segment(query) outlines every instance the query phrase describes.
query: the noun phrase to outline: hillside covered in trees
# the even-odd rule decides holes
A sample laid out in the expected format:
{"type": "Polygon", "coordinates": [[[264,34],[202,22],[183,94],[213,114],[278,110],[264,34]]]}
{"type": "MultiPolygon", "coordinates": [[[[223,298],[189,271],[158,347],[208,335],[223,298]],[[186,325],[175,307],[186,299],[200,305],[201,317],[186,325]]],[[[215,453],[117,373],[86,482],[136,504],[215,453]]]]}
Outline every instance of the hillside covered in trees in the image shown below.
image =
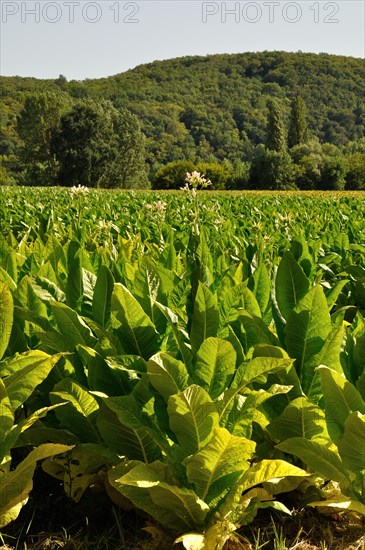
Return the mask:
{"type": "MultiPolygon", "coordinates": [[[[147,176],[155,186],[171,187],[171,178],[193,166],[212,174],[218,187],[260,187],[260,178],[267,168],[266,181],[270,180],[270,170],[275,172],[273,180],[266,187],[286,187],[276,183],[278,168],[283,182],[289,169],[287,181],[302,188],[326,188],[325,180],[338,180],[349,187],[360,188],[365,179],[364,155],[365,117],[365,65],[362,59],[322,54],[264,52],[258,53],[228,54],[179,58],[142,65],[124,73],[102,79],[69,82],[62,76],[55,80],[14,77],[2,77],[2,124],[0,138],[3,183],[37,183],[21,176],[31,161],[23,152],[30,149],[24,125],[36,123],[23,118],[23,132],[19,121],[28,97],[47,97],[50,103],[55,95],[60,106],[58,118],[54,116],[48,128],[43,128],[43,137],[50,131],[48,154],[59,160],[50,133],[59,132],[61,117],[81,103],[97,106],[106,101],[117,111],[134,114],[144,137],[144,157],[147,176]],[[275,147],[268,146],[268,128],[271,104],[271,116],[275,108],[282,127],[283,149],[280,159],[275,157],[275,147]],[[301,97],[301,113],[306,129],[301,140],[293,142],[293,99],[301,97]],[[173,170],[166,179],[163,172],[172,161],[173,170]],[[268,159],[263,157],[266,148],[274,151],[268,159]]],[[[36,161],[38,165],[47,161],[41,155],[36,161]]],[[[115,136],[123,134],[113,126],[115,136]]],[[[112,145],[116,150],[118,141],[117,136],[112,145]]],[[[134,141],[142,148],[142,143],[139,138],[134,141]]],[[[115,111],[110,119],[116,120],[115,111]]]]}

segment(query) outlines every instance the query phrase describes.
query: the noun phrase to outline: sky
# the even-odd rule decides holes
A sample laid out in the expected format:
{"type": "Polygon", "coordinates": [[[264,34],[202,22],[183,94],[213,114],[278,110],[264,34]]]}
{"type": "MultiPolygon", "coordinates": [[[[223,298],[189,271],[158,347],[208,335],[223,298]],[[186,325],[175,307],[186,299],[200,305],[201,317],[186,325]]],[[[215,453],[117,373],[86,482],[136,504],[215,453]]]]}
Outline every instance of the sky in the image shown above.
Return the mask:
{"type": "Polygon", "coordinates": [[[365,0],[304,0],[292,1],[270,0],[212,1],[190,0],[139,0],[133,1],[111,0],[1,0],[0,74],[6,76],[31,76],[41,78],[56,78],[62,73],[68,80],[105,77],[122,72],[144,63],[188,55],[200,55],[271,50],[321,52],[365,58],[365,0]]]}

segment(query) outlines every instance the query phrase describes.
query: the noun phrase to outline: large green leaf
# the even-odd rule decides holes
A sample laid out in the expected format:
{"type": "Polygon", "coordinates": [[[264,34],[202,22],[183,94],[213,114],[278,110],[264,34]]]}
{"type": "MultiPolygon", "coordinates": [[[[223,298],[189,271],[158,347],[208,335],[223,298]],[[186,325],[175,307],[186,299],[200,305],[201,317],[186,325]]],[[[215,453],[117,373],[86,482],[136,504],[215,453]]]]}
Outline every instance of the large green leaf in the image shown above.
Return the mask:
{"type": "Polygon", "coordinates": [[[309,278],[314,268],[313,258],[309,251],[308,243],[302,231],[300,234],[295,237],[291,244],[290,251],[298,262],[307,276],[309,278]]]}
{"type": "Polygon", "coordinates": [[[173,529],[185,532],[190,529],[199,527],[203,525],[209,509],[208,505],[199,498],[193,490],[168,483],[162,465],[156,463],[149,465],[139,464],[123,475],[125,469],[123,465],[115,467],[109,474],[109,479],[112,485],[137,507],[145,511],[164,526],[173,529]]]}
{"type": "Polygon", "coordinates": [[[260,308],[261,315],[266,322],[269,315],[268,312],[271,296],[271,281],[269,276],[268,271],[263,261],[256,269],[252,275],[253,287],[252,289],[260,308]]]}
{"type": "Polygon", "coordinates": [[[12,328],[13,320],[13,300],[11,292],[6,284],[0,282],[0,359],[2,358],[8,346],[10,338],[12,328]]]}
{"type": "Polygon", "coordinates": [[[331,331],[331,322],[326,299],[323,289],[320,285],[316,285],[308,291],[294,309],[287,320],[286,335],[287,350],[290,356],[297,359],[297,368],[301,378],[306,377],[312,378],[313,370],[310,366],[307,367],[307,361],[314,355],[318,354],[322,348],[326,339],[331,331]],[[306,373],[306,368],[309,369],[309,374],[306,373]]]}
{"type": "MultiPolygon", "coordinates": [[[[0,377],[0,409],[1,413],[0,434],[0,447],[4,440],[8,431],[12,428],[14,421],[14,412],[3,381],[0,377]]],[[[0,455],[0,465],[2,458],[0,455]]]]}
{"type": "Polygon", "coordinates": [[[27,457],[16,467],[16,469],[5,474],[0,474],[0,482],[1,486],[0,497],[0,529],[15,519],[16,519],[23,505],[27,502],[29,494],[33,485],[32,480],[35,467],[37,461],[57,454],[66,452],[73,447],[55,444],[44,444],[31,451],[27,457]]]}
{"type": "Polygon", "coordinates": [[[158,307],[163,314],[167,320],[169,325],[171,328],[183,361],[184,361],[190,375],[192,371],[193,360],[191,348],[189,341],[188,343],[189,338],[187,332],[179,324],[179,318],[176,314],[172,312],[170,308],[161,304],[156,301],[156,307],[158,307]]]}
{"type": "Polygon", "coordinates": [[[77,347],[77,351],[87,371],[88,387],[92,390],[102,392],[108,395],[117,395],[118,390],[121,388],[116,383],[116,379],[113,375],[113,370],[109,365],[105,359],[92,348],[86,346],[78,345],[77,347]]]}
{"type": "Polygon", "coordinates": [[[139,303],[132,295],[128,289],[121,284],[117,283],[114,287],[111,302],[112,323],[122,341],[122,345],[127,353],[139,355],[147,360],[158,351],[158,334],[153,323],[144,311],[139,303]]]}
{"type": "Polygon", "coordinates": [[[113,275],[107,266],[102,265],[99,269],[95,286],[94,291],[92,305],[93,319],[101,326],[104,328],[110,316],[111,302],[111,296],[113,291],[114,281],[113,275]]]}
{"type": "Polygon", "coordinates": [[[262,344],[278,346],[279,342],[276,336],[271,331],[262,319],[247,312],[240,312],[238,319],[244,330],[244,334],[246,351],[258,345],[262,344]]]}
{"type": "Polygon", "coordinates": [[[15,282],[6,270],[1,266],[0,267],[0,282],[5,283],[6,283],[8,287],[11,291],[15,291],[17,287],[16,283],[15,282]]]}
{"type": "MultiPolygon", "coordinates": [[[[279,373],[283,370],[289,370],[293,364],[293,360],[284,358],[264,357],[257,357],[249,362],[241,365],[237,371],[230,389],[225,392],[223,399],[218,405],[220,421],[224,423],[228,422],[230,418],[234,423],[241,422],[241,410],[245,410],[245,402],[241,398],[241,394],[252,392],[246,388],[253,383],[265,383],[269,375],[279,373]],[[234,407],[237,407],[236,414],[234,412],[234,407]]],[[[248,410],[252,409],[248,401],[248,410]]],[[[285,393],[285,391],[278,391],[278,393],[285,393]]],[[[251,403],[253,404],[252,398],[250,398],[251,403]]]]}
{"type": "Polygon", "coordinates": [[[250,361],[241,365],[237,370],[234,380],[232,384],[232,388],[241,388],[253,383],[265,383],[269,375],[276,373],[284,369],[289,370],[293,364],[293,359],[282,357],[268,357],[255,357],[250,361]]]}
{"type": "Polygon", "coordinates": [[[221,327],[225,327],[237,318],[238,314],[238,308],[242,306],[242,296],[244,291],[247,287],[246,283],[240,283],[234,286],[229,286],[230,280],[228,277],[224,277],[221,285],[219,288],[219,293],[218,302],[220,323],[221,327]]]}
{"type": "Polygon", "coordinates": [[[277,445],[277,448],[282,451],[297,456],[307,466],[309,471],[322,476],[326,479],[330,479],[337,482],[342,486],[347,487],[349,483],[348,477],[338,454],[324,445],[313,441],[309,441],[301,437],[293,437],[277,445]]]}
{"type": "Polygon", "coordinates": [[[345,376],[325,366],[318,367],[320,374],[323,394],[325,402],[325,412],[329,433],[335,444],[343,436],[345,427],[346,420],[351,413],[358,411],[363,414],[365,413],[365,403],[361,395],[358,391],[350,382],[346,380],[345,376]]]}
{"type": "Polygon", "coordinates": [[[294,308],[305,295],[309,288],[309,281],[302,268],[295,259],[293,255],[290,251],[286,251],[283,255],[277,270],[275,282],[275,296],[281,315],[287,321],[291,313],[294,308]]]}
{"type": "Polygon", "coordinates": [[[309,506],[325,507],[329,507],[334,509],[334,511],[353,512],[365,516],[365,504],[352,500],[347,500],[344,498],[337,500],[328,500],[315,502],[311,502],[309,506]]]}
{"type": "MultiPolygon", "coordinates": [[[[244,388],[245,395],[240,395],[237,390],[229,389],[225,391],[222,398],[216,403],[218,411],[220,415],[220,425],[226,427],[232,435],[251,438],[252,434],[252,425],[254,421],[262,423],[263,412],[258,408],[265,402],[276,395],[285,394],[291,390],[291,386],[284,386],[275,384],[266,391],[262,389],[252,391],[244,388]],[[257,418],[260,417],[260,422],[257,418]]],[[[270,421],[264,417],[266,425],[270,421]]]]}
{"type": "Polygon", "coordinates": [[[33,284],[32,279],[28,276],[23,277],[18,286],[16,292],[16,297],[19,301],[22,306],[27,308],[36,314],[47,319],[47,309],[45,304],[39,297],[33,288],[33,284]]]}
{"type": "Polygon", "coordinates": [[[30,396],[38,385],[46,378],[60,358],[59,354],[52,356],[38,350],[33,350],[16,356],[0,369],[0,375],[4,377],[4,382],[11,405],[14,410],[21,406],[30,396]]]}
{"type": "Polygon", "coordinates": [[[301,379],[303,392],[309,397],[317,402],[321,399],[322,395],[321,381],[319,371],[315,369],[320,365],[325,365],[338,372],[343,372],[341,361],[341,357],[344,335],[344,325],[342,324],[331,331],[324,343],[322,348],[319,353],[309,358],[305,367],[303,370],[301,379]]]}
{"type": "Polygon", "coordinates": [[[241,293],[240,300],[240,309],[242,309],[254,316],[261,318],[261,310],[256,298],[253,292],[247,287],[243,286],[241,293]]]}
{"type": "Polygon", "coordinates": [[[219,312],[216,294],[213,294],[205,284],[199,282],[195,298],[190,334],[190,339],[193,351],[196,353],[199,349],[205,339],[216,336],[219,326],[219,312]]]}
{"type": "Polygon", "coordinates": [[[213,401],[204,389],[196,385],[191,385],[184,391],[170,397],[168,401],[168,410],[170,427],[176,436],[181,447],[186,455],[192,454],[202,448],[212,438],[215,428],[218,427],[218,414],[213,401]]]}
{"type": "Polygon", "coordinates": [[[231,343],[219,338],[210,337],[203,342],[197,354],[196,367],[193,376],[194,382],[198,384],[208,392],[212,399],[216,398],[229,386],[235,370],[236,362],[236,353],[231,343]]]}
{"type": "Polygon", "coordinates": [[[147,371],[150,383],[162,396],[166,402],[170,396],[184,390],[189,384],[189,376],[185,365],[180,361],[168,353],[160,352],[149,359],[147,366],[147,371]]]}
{"type": "Polygon", "coordinates": [[[62,336],[68,341],[69,345],[68,347],[69,351],[74,351],[75,347],[79,344],[92,347],[96,344],[96,339],[93,335],[92,332],[83,319],[72,309],[68,306],[64,304],[56,302],[51,302],[51,309],[56,321],[62,336]]]}
{"type": "Polygon", "coordinates": [[[326,295],[327,302],[329,310],[331,310],[335,305],[337,301],[339,296],[343,289],[349,281],[348,279],[342,279],[344,280],[339,280],[331,289],[326,295]]]}
{"type": "Polygon", "coordinates": [[[38,275],[31,279],[33,288],[40,299],[47,302],[54,301],[60,302],[64,302],[66,298],[65,294],[61,288],[58,280],[50,265],[51,264],[43,264],[41,268],[38,273],[38,275]],[[45,273],[46,272],[48,276],[41,276],[41,273],[45,273]]]}
{"type": "Polygon", "coordinates": [[[46,332],[52,332],[52,327],[51,322],[45,317],[39,315],[35,312],[27,308],[20,307],[18,306],[14,306],[14,322],[22,320],[23,321],[27,321],[41,328],[46,332]]]}
{"type": "Polygon", "coordinates": [[[43,462],[42,467],[44,471],[62,481],[65,493],[76,502],[79,502],[87,489],[90,485],[99,486],[104,482],[106,471],[120,462],[119,457],[108,449],[100,445],[90,443],[78,444],[74,449],[66,455],[53,457],[43,462]]]}
{"type": "Polygon", "coordinates": [[[352,412],[346,420],[344,428],[344,434],[342,438],[337,441],[338,450],[343,462],[344,466],[349,470],[356,473],[365,472],[365,415],[362,415],[358,412],[352,412]]]}
{"type": "Polygon", "coordinates": [[[282,460],[262,460],[254,465],[244,473],[239,483],[241,491],[243,492],[255,486],[274,479],[281,478],[298,476],[301,477],[311,475],[304,470],[282,460]]]}
{"type": "Polygon", "coordinates": [[[137,299],[160,333],[165,332],[166,320],[162,311],[156,305],[156,301],[167,306],[167,299],[173,290],[178,280],[174,273],[153,262],[150,258],[144,257],[140,264],[134,280],[133,294],[137,299]]]}
{"type": "Polygon", "coordinates": [[[80,304],[83,294],[83,286],[82,265],[80,255],[80,243],[75,240],[70,240],[67,252],[67,262],[68,266],[66,288],[66,300],[70,308],[77,308],[80,304]]]}
{"type": "Polygon", "coordinates": [[[13,281],[17,282],[18,278],[17,259],[17,255],[15,250],[13,250],[2,238],[0,245],[0,261],[4,269],[9,275],[13,281]]]}
{"type": "Polygon", "coordinates": [[[100,438],[95,426],[96,418],[99,406],[96,400],[91,393],[75,381],[69,378],[66,378],[54,386],[54,390],[50,394],[50,399],[52,404],[56,404],[66,402],[66,405],[55,410],[56,416],[63,427],[68,429],[79,437],[81,441],[99,443],[100,438]]]}
{"type": "Polygon", "coordinates": [[[125,456],[130,459],[135,459],[148,463],[160,457],[161,451],[161,447],[165,449],[168,447],[164,438],[156,428],[150,416],[140,405],[133,395],[119,397],[103,398],[103,406],[100,414],[97,420],[97,425],[102,437],[110,448],[119,454],[125,456]]]}
{"type": "Polygon", "coordinates": [[[94,295],[94,291],[96,284],[97,279],[96,275],[92,272],[86,269],[82,268],[83,295],[82,299],[82,303],[81,305],[82,309],[86,309],[88,311],[92,310],[92,307],[94,295]]]}
{"type": "MultiPolygon", "coordinates": [[[[4,411],[2,419],[5,427],[5,432],[3,432],[3,425],[0,434],[0,464],[2,464],[3,458],[10,454],[10,452],[17,443],[18,440],[23,433],[30,428],[42,418],[46,416],[48,412],[60,406],[63,406],[63,403],[56,405],[39,409],[37,411],[21,421],[18,424],[9,426],[9,421],[11,418],[9,408],[6,408],[7,404],[6,400],[0,400],[0,405],[2,411],[4,411]]],[[[47,441],[49,439],[43,439],[41,442],[47,441]]]]}
{"type": "Polygon", "coordinates": [[[323,410],[303,396],[302,398],[295,399],[289,403],[280,416],[273,421],[267,428],[271,436],[277,440],[282,441],[294,437],[302,437],[306,439],[316,441],[325,444],[330,442],[327,430],[325,416],[323,410]]]}
{"type": "Polygon", "coordinates": [[[208,504],[209,504],[215,499],[224,497],[234,483],[242,476],[243,472],[249,468],[249,462],[255,450],[255,443],[245,438],[233,436],[224,428],[216,428],[212,438],[208,444],[199,451],[185,460],[186,469],[188,481],[193,484],[196,494],[208,504]]]}

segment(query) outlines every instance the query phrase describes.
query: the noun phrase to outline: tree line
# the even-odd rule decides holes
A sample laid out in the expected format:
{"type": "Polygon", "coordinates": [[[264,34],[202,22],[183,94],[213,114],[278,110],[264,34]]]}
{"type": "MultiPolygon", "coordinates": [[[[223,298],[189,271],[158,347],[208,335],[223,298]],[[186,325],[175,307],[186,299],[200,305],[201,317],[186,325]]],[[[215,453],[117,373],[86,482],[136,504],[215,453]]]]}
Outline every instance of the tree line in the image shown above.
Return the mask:
{"type": "Polygon", "coordinates": [[[147,187],[147,179],[145,167],[144,138],[137,117],[125,109],[117,109],[108,101],[96,102],[90,99],[71,101],[62,93],[45,92],[28,96],[17,119],[17,131],[22,141],[18,153],[23,169],[18,176],[18,183],[26,185],[39,185],[50,186],[54,185],[71,186],[84,185],[90,187],[119,188],[147,187]]]}
{"type": "Polygon", "coordinates": [[[207,174],[216,188],[286,188],[319,189],[364,188],[365,112],[363,91],[364,67],[362,60],[337,56],[278,52],[180,58],[141,66],[131,71],[105,79],[69,82],[62,76],[53,81],[3,77],[2,124],[0,132],[1,182],[36,185],[84,185],[106,187],[180,187],[182,174],[195,169],[207,174]]]}
{"type": "MultiPolygon", "coordinates": [[[[365,189],[365,138],[349,143],[341,150],[332,144],[326,143],[322,144],[310,134],[307,122],[307,108],[303,99],[298,95],[292,101],[288,128],[286,128],[282,111],[279,102],[274,99],[269,99],[265,144],[260,144],[254,147],[248,160],[234,163],[227,160],[220,164],[214,161],[198,163],[197,170],[202,171],[212,182],[212,189],[260,189],[275,190],[302,189],[319,190],[365,189]]],[[[184,160],[169,163],[158,170],[153,179],[154,188],[174,189],[183,184],[185,173],[193,168],[193,162],[184,160]]]]}

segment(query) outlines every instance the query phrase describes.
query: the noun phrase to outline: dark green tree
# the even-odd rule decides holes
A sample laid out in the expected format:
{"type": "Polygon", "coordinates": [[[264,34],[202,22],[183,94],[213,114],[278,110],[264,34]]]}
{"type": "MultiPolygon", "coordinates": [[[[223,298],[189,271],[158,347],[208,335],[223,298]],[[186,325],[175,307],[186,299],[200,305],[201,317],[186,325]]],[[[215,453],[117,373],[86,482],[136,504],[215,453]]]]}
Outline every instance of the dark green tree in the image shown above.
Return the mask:
{"type": "Polygon", "coordinates": [[[353,142],[349,142],[342,151],[346,158],[348,169],[346,177],[346,189],[357,190],[365,190],[365,137],[363,137],[358,140],[353,142]]]}
{"type": "Polygon", "coordinates": [[[59,130],[54,135],[52,141],[52,150],[60,165],[58,177],[58,183],[65,186],[71,186],[84,185],[90,187],[97,187],[100,180],[103,176],[108,165],[111,161],[111,139],[113,135],[112,119],[106,108],[90,100],[80,102],[68,113],[62,117],[59,130]]]}
{"type": "Polygon", "coordinates": [[[85,185],[89,187],[140,187],[146,185],[146,177],[144,167],[144,149],[143,136],[137,118],[126,110],[117,110],[107,101],[97,103],[88,99],[79,102],[74,108],[61,119],[60,129],[54,136],[52,142],[52,150],[60,165],[58,183],[66,186],[85,185]]]}
{"type": "Polygon", "coordinates": [[[98,184],[100,187],[119,188],[145,188],[149,185],[147,177],[145,161],[145,138],[141,130],[140,124],[137,117],[126,109],[117,109],[111,108],[111,119],[113,130],[113,134],[110,147],[111,161],[107,166],[103,175],[99,180],[98,184]]]}
{"type": "Polygon", "coordinates": [[[273,190],[282,190],[295,189],[295,167],[288,152],[284,150],[279,151],[271,150],[259,145],[256,149],[251,166],[250,177],[250,188],[254,189],[273,190]]]}
{"type": "Polygon", "coordinates": [[[344,190],[346,181],[346,177],[348,170],[348,166],[345,158],[341,155],[332,156],[328,155],[325,155],[323,161],[321,172],[321,177],[320,188],[326,190],[344,190]]]}
{"type": "Polygon", "coordinates": [[[347,162],[348,170],[346,177],[346,189],[357,190],[365,190],[365,153],[356,152],[351,154],[346,158],[347,162]]]}
{"type": "MultiPolygon", "coordinates": [[[[296,184],[301,189],[328,190],[340,190],[344,189],[350,167],[348,158],[343,154],[339,148],[332,144],[327,143],[321,144],[316,140],[311,140],[304,144],[298,145],[294,147],[290,150],[290,154],[294,162],[296,175],[296,184]]],[[[353,174],[354,182],[354,186],[359,184],[358,179],[361,178],[361,168],[359,173],[356,169],[353,174]]]]}
{"type": "Polygon", "coordinates": [[[282,110],[280,105],[277,100],[270,99],[268,103],[267,137],[266,142],[267,149],[274,151],[284,151],[286,146],[286,134],[282,110]]]}
{"type": "Polygon", "coordinates": [[[323,159],[324,156],[322,146],[318,140],[310,140],[305,143],[299,144],[291,148],[290,153],[291,156],[296,168],[296,184],[300,189],[309,190],[313,190],[320,189],[320,185],[322,173],[323,159]]]}
{"type": "Polygon", "coordinates": [[[308,136],[307,115],[306,105],[304,101],[300,96],[297,96],[292,99],[291,104],[290,118],[289,122],[288,139],[288,147],[291,148],[297,145],[304,143],[308,140],[308,136]]]}
{"type": "Polygon", "coordinates": [[[57,161],[51,149],[52,135],[59,128],[61,117],[71,106],[71,102],[69,96],[60,92],[56,93],[52,92],[47,92],[43,93],[35,93],[27,96],[24,103],[24,106],[17,119],[17,132],[22,141],[19,153],[20,160],[25,168],[21,176],[21,182],[30,185],[53,185],[56,180],[58,168],[57,161]]]}

